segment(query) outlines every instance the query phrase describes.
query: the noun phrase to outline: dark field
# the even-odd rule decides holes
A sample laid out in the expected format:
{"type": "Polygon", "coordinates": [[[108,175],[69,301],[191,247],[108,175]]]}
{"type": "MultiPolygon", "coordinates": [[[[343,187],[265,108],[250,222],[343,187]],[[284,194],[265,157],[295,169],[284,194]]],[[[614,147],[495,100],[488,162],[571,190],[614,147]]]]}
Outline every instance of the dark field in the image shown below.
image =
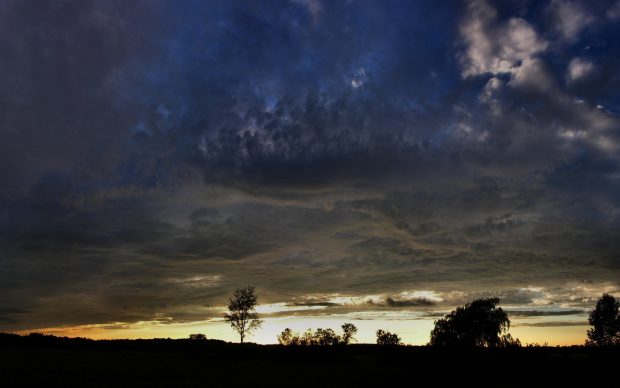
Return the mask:
{"type": "Polygon", "coordinates": [[[545,386],[620,387],[620,349],[608,349],[579,347],[559,348],[546,347],[528,348],[451,350],[423,347],[380,347],[373,345],[354,345],[335,347],[291,347],[231,344],[218,341],[158,340],[136,340],[100,341],[2,336],[0,343],[0,386],[77,386],[96,387],[119,386],[146,387],[219,387],[242,386],[339,387],[358,386],[465,386],[520,387],[545,386]]]}

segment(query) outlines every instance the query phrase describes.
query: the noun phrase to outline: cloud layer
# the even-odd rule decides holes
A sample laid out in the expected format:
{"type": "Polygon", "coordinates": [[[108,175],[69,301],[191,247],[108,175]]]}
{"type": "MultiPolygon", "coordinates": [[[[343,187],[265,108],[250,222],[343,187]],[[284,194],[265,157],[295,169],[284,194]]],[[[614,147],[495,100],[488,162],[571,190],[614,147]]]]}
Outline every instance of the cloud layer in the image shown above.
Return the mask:
{"type": "Polygon", "coordinates": [[[619,3],[566,1],[471,2],[439,5],[434,2],[331,2],[317,0],[280,2],[69,1],[60,3],[9,0],[0,6],[0,90],[0,233],[0,330],[58,326],[171,320],[190,321],[216,317],[232,288],[249,284],[258,286],[262,302],[316,311],[364,312],[370,309],[440,311],[478,296],[499,294],[505,303],[535,313],[540,306],[585,309],[601,291],[618,292],[620,275],[620,72],[620,32],[615,23],[619,3]]]}

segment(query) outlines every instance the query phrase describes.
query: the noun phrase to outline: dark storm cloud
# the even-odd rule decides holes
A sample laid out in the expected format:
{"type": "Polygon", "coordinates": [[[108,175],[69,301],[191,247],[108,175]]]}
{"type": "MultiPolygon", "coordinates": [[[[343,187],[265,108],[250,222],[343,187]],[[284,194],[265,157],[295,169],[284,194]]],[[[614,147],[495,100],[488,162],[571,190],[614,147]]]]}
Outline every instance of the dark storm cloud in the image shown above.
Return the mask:
{"type": "Polygon", "coordinates": [[[339,306],[339,304],[331,302],[296,302],[292,304],[295,306],[316,307],[332,307],[339,306]]]}
{"type": "Polygon", "coordinates": [[[387,297],[385,302],[387,306],[392,307],[406,307],[429,306],[434,306],[435,304],[434,302],[424,298],[417,298],[401,300],[395,300],[391,297],[387,297]]]}
{"type": "Polygon", "coordinates": [[[562,310],[552,311],[530,310],[511,310],[508,312],[510,316],[527,317],[552,316],[577,315],[583,315],[585,311],[581,310],[562,310]]]}
{"type": "Polygon", "coordinates": [[[515,327],[523,326],[530,327],[556,327],[577,326],[588,326],[588,321],[577,321],[579,322],[571,321],[543,321],[545,322],[523,323],[519,323],[512,325],[515,327]]]}
{"type": "MultiPolygon", "coordinates": [[[[532,326],[536,327],[559,326],[583,325],[587,325],[587,322],[561,321],[549,321],[535,322],[533,323],[521,320],[524,318],[552,317],[573,316],[583,316],[587,313],[583,310],[572,310],[567,310],[508,310],[506,311],[511,319],[520,319],[519,323],[514,323],[513,326],[532,326]]],[[[441,312],[432,312],[430,313],[425,313],[423,317],[432,318],[443,317],[447,313],[441,312]]]]}
{"type": "MultiPolygon", "coordinates": [[[[0,319],[7,328],[159,320],[162,316],[185,321],[218,314],[199,306],[222,303],[234,286],[257,284],[265,302],[290,302],[290,298],[316,295],[318,303],[331,303],[325,295],[395,295],[408,290],[435,290],[445,296],[444,303],[460,304],[476,296],[499,295],[508,304],[530,304],[536,299],[581,306],[598,291],[617,289],[620,218],[620,95],[618,5],[613,2],[495,2],[299,1],[259,2],[6,1],[0,7],[0,137],[0,288],[0,319]]],[[[396,297],[382,307],[418,307],[422,300],[396,297]]]]}

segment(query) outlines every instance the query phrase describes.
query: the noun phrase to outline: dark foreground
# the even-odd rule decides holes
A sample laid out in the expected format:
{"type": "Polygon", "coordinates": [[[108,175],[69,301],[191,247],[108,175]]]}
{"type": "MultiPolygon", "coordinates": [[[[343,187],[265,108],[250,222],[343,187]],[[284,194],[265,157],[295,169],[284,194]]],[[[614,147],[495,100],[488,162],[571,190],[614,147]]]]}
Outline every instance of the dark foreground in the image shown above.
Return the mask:
{"type": "Polygon", "coordinates": [[[576,347],[564,348],[542,347],[534,348],[454,350],[404,346],[389,348],[372,345],[353,345],[338,347],[290,347],[230,344],[219,341],[161,340],[139,340],[97,341],[48,337],[31,338],[0,334],[0,387],[27,386],[63,386],[98,387],[121,386],[144,387],[223,387],[256,386],[325,387],[373,386],[476,387],[522,387],[545,386],[620,387],[620,349],[607,349],[576,347]]]}

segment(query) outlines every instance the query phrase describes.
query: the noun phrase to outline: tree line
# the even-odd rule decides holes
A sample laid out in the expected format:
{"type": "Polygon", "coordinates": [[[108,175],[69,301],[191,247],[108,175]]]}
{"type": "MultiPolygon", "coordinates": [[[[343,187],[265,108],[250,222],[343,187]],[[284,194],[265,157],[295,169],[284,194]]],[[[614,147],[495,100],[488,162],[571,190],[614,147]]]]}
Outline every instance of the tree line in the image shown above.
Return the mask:
{"type": "MultiPolygon", "coordinates": [[[[499,305],[500,298],[481,298],[473,301],[457,308],[434,322],[429,345],[434,346],[469,347],[519,347],[522,343],[509,334],[510,322],[508,315],[499,305]]],[[[587,333],[586,346],[620,346],[620,303],[613,295],[603,294],[589,315],[589,323],[592,327],[587,333]]],[[[258,300],[255,288],[250,286],[234,290],[228,304],[228,312],[223,317],[239,335],[242,344],[247,336],[262,325],[256,310],[258,300]]],[[[341,326],[342,334],[338,334],[332,329],[318,328],[315,332],[310,329],[301,334],[286,328],[277,338],[279,344],[287,346],[297,345],[306,346],[325,346],[346,345],[356,341],[357,327],[351,323],[345,323],[341,326]]],[[[379,329],[376,333],[376,343],[380,345],[401,345],[401,339],[397,334],[379,329]]],[[[199,339],[195,336],[205,339],[204,335],[192,334],[189,338],[199,339]]]]}
{"type": "Polygon", "coordinates": [[[332,345],[346,345],[356,340],[355,337],[357,330],[356,326],[350,323],[346,323],[341,326],[343,332],[342,335],[337,334],[333,329],[324,329],[320,328],[315,331],[309,329],[301,335],[292,331],[291,329],[287,328],[279,335],[277,337],[278,343],[282,345],[304,345],[308,346],[313,345],[321,345],[325,346],[332,345]]]}

